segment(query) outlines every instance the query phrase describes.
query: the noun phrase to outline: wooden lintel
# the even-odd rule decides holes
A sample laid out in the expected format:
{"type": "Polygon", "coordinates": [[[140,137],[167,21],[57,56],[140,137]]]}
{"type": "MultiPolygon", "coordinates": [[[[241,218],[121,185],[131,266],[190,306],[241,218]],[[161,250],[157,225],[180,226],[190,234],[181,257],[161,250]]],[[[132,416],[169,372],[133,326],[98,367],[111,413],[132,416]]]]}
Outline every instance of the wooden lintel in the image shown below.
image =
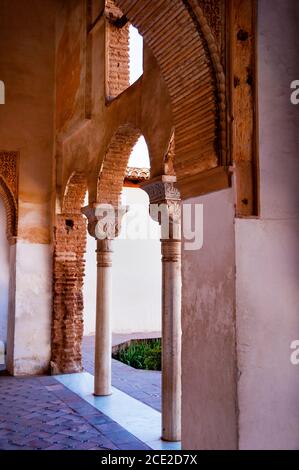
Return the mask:
{"type": "Polygon", "coordinates": [[[213,169],[188,177],[179,180],[177,184],[179,191],[180,189],[181,198],[184,200],[193,197],[225,189],[231,186],[231,173],[228,167],[219,166],[213,169]]]}

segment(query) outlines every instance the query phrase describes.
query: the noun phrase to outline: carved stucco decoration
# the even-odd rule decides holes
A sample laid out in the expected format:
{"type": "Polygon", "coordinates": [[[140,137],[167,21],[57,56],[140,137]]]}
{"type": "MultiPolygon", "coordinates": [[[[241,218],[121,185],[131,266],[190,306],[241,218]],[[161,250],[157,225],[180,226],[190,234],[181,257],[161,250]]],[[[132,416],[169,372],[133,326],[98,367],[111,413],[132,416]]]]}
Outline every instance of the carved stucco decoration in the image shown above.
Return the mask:
{"type": "Polygon", "coordinates": [[[164,174],[167,175],[175,175],[175,171],[174,167],[175,161],[175,134],[173,130],[169,145],[168,150],[164,158],[164,174]]]}
{"type": "Polygon", "coordinates": [[[18,152],[8,151],[2,151],[0,154],[0,196],[2,199],[6,210],[7,218],[7,237],[9,242],[13,243],[17,234],[17,217],[18,209],[17,211],[18,188],[18,175],[17,171],[18,163],[18,152]]]}
{"type": "Polygon", "coordinates": [[[220,152],[220,158],[219,165],[227,165],[229,162],[229,157],[227,154],[227,128],[226,121],[227,117],[226,110],[226,82],[223,64],[222,65],[221,47],[216,38],[216,32],[213,33],[212,28],[216,29],[222,27],[224,32],[225,22],[225,16],[223,11],[221,14],[220,3],[218,8],[216,8],[216,0],[213,1],[214,5],[213,9],[211,0],[209,9],[205,2],[200,2],[197,0],[185,0],[189,5],[192,11],[192,18],[197,21],[199,34],[203,39],[206,44],[207,49],[213,65],[213,72],[216,79],[217,86],[218,110],[218,144],[220,152]],[[204,8],[199,4],[202,3],[205,8],[204,8]]]}
{"type": "Polygon", "coordinates": [[[171,176],[163,176],[160,180],[142,184],[142,189],[149,195],[150,203],[150,216],[161,225],[162,234],[162,239],[174,239],[179,240],[181,237],[181,199],[179,190],[175,187],[176,178],[171,176]],[[164,206],[165,211],[163,215],[167,217],[167,224],[163,225],[163,216],[161,212],[156,211],[156,207],[152,206],[164,206]]]}
{"type": "Polygon", "coordinates": [[[225,8],[224,4],[224,0],[197,0],[202,10],[204,16],[205,16],[214,36],[217,42],[220,51],[222,49],[224,41],[224,20],[223,22],[225,8]]]}
{"type": "Polygon", "coordinates": [[[136,181],[140,182],[144,181],[149,180],[150,176],[150,170],[146,168],[128,167],[126,171],[125,180],[132,181],[136,181]]]}
{"type": "Polygon", "coordinates": [[[117,238],[121,230],[121,224],[123,216],[128,212],[128,206],[122,206],[114,207],[109,204],[95,204],[95,205],[82,208],[82,212],[88,220],[88,231],[91,236],[98,240],[112,240],[115,238],[117,238]]]}
{"type": "Polygon", "coordinates": [[[152,204],[157,204],[169,201],[169,200],[176,201],[180,201],[180,195],[179,190],[175,187],[173,182],[156,181],[152,183],[146,184],[142,186],[142,189],[146,191],[149,196],[150,202],[152,204]]]}
{"type": "Polygon", "coordinates": [[[18,159],[18,152],[0,151],[0,175],[5,181],[8,187],[14,196],[17,201],[18,185],[17,169],[18,159]]]}

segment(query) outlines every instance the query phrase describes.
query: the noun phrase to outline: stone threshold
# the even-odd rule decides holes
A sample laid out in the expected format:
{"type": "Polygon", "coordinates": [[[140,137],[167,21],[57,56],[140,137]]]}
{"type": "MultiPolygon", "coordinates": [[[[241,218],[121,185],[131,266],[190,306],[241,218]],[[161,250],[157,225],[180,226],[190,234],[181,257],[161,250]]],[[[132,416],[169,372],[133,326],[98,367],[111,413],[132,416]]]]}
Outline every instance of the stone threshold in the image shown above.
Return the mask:
{"type": "Polygon", "coordinates": [[[181,450],[181,442],[166,442],[161,439],[161,413],[112,386],[112,395],[105,397],[96,397],[93,395],[94,383],[94,377],[86,371],[81,373],[61,375],[55,376],[55,379],[95,408],[103,413],[121,426],[141,441],[154,450],[181,450]]]}

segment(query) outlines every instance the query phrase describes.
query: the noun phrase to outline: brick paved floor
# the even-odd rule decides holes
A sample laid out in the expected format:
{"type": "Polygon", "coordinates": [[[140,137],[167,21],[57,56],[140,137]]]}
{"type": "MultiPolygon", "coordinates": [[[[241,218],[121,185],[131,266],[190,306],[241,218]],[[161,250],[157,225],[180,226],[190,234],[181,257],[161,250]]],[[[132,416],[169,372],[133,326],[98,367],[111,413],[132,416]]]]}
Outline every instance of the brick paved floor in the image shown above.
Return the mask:
{"type": "Polygon", "coordinates": [[[52,377],[17,378],[0,375],[0,450],[24,449],[33,450],[41,449],[54,450],[102,450],[106,449],[113,450],[147,450],[147,446],[119,425],[87,403],[62,385],[52,377]]]}
{"type": "MultiPolygon", "coordinates": [[[[146,404],[159,411],[161,411],[161,372],[153,371],[138,370],[128,366],[116,360],[112,360],[112,385],[127,394],[146,404]]],[[[86,371],[94,375],[94,336],[85,336],[83,339],[83,366],[86,371]]],[[[131,338],[131,336],[117,335],[113,335],[113,345],[117,344],[131,338]]],[[[132,337],[141,337],[137,334],[132,336],[132,337]]],[[[157,337],[160,335],[154,335],[150,337],[157,337]]]]}

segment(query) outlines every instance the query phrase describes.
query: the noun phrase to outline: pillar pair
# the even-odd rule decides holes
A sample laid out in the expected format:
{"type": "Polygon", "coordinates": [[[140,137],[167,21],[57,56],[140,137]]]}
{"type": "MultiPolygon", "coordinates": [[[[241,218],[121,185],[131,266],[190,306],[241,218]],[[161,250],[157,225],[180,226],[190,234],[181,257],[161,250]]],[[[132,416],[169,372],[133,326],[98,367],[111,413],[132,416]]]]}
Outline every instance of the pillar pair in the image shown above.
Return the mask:
{"type": "MultiPolygon", "coordinates": [[[[165,176],[145,184],[141,187],[148,193],[150,200],[150,215],[161,224],[162,278],[162,439],[169,441],[179,441],[181,437],[181,218],[180,195],[174,184],[176,178],[169,176],[165,176]]],[[[117,211],[109,217],[106,213],[105,222],[102,215],[97,215],[97,206],[89,206],[83,210],[89,221],[88,225],[89,233],[97,239],[97,291],[95,353],[95,377],[94,394],[101,396],[111,394],[111,357],[112,341],[111,324],[112,276],[112,247],[113,239],[118,236],[121,219],[126,210],[122,209],[117,211]]]]}

